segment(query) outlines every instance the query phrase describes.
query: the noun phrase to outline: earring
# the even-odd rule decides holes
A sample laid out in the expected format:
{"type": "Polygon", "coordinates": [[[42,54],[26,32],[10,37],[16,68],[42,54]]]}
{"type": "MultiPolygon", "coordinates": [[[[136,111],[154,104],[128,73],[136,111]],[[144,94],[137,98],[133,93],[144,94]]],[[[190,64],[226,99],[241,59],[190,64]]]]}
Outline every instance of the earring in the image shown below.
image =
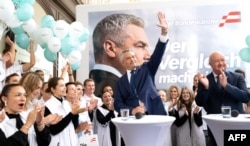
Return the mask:
{"type": "Polygon", "coordinates": [[[7,106],[7,101],[4,101],[5,107],[7,106]]]}

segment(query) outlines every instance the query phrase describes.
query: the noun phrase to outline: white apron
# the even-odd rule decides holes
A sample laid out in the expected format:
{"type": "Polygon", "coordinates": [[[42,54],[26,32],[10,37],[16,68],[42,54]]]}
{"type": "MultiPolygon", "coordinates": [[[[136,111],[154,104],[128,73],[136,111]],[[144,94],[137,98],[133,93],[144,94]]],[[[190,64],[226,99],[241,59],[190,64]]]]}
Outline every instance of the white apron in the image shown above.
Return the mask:
{"type": "MultiPolygon", "coordinates": [[[[72,120],[68,125],[68,126],[64,128],[64,130],[59,133],[55,135],[51,135],[51,141],[50,146],[77,146],[77,139],[74,126],[72,120]]],[[[63,99],[63,102],[60,102],[56,97],[52,96],[45,104],[48,109],[49,109],[52,114],[56,113],[60,115],[64,118],[70,111],[71,113],[71,108],[69,103],[67,100],[63,99]]]]}

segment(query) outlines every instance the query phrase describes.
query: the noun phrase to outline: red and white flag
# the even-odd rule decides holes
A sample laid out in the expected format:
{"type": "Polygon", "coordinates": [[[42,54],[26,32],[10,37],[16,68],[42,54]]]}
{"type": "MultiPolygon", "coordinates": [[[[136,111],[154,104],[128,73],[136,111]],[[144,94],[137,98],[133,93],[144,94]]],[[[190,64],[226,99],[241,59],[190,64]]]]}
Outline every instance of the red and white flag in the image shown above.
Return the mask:
{"type": "Polygon", "coordinates": [[[227,14],[229,15],[224,15],[222,18],[221,23],[220,21],[219,27],[223,27],[225,23],[236,23],[241,22],[241,12],[239,11],[232,11],[227,14]]]}

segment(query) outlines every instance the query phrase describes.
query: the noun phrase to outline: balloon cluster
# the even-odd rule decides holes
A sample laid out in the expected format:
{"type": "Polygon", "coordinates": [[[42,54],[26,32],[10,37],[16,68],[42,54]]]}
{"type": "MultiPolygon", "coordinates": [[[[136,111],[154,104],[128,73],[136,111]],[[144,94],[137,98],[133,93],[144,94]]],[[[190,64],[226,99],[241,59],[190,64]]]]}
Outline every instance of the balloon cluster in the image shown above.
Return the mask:
{"type": "Polygon", "coordinates": [[[59,20],[55,21],[53,17],[49,15],[43,16],[39,25],[34,21],[33,17],[34,13],[33,4],[36,0],[0,0],[0,20],[2,21],[14,32],[15,36],[16,44],[21,48],[27,50],[30,42],[30,38],[31,38],[44,49],[44,56],[48,61],[53,62],[57,59],[57,53],[61,53],[64,58],[67,59],[73,70],[76,70],[80,67],[81,53],[86,47],[86,41],[89,36],[89,30],[83,26],[80,22],[75,21],[70,24],[63,20],[59,20]]]}
{"type": "Polygon", "coordinates": [[[239,53],[241,59],[246,62],[250,62],[250,35],[248,35],[245,39],[245,41],[248,47],[241,49],[239,53]]]}

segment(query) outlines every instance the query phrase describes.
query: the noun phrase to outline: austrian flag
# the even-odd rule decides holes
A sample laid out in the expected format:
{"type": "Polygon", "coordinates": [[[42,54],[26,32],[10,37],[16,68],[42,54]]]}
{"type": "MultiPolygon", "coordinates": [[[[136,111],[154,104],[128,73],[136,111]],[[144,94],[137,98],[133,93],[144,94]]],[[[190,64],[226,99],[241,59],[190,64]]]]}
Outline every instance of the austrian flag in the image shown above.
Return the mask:
{"type": "Polygon", "coordinates": [[[222,18],[221,23],[220,21],[219,27],[223,27],[225,23],[236,23],[241,22],[241,12],[239,11],[232,11],[227,14],[229,15],[224,15],[222,18]]]}

